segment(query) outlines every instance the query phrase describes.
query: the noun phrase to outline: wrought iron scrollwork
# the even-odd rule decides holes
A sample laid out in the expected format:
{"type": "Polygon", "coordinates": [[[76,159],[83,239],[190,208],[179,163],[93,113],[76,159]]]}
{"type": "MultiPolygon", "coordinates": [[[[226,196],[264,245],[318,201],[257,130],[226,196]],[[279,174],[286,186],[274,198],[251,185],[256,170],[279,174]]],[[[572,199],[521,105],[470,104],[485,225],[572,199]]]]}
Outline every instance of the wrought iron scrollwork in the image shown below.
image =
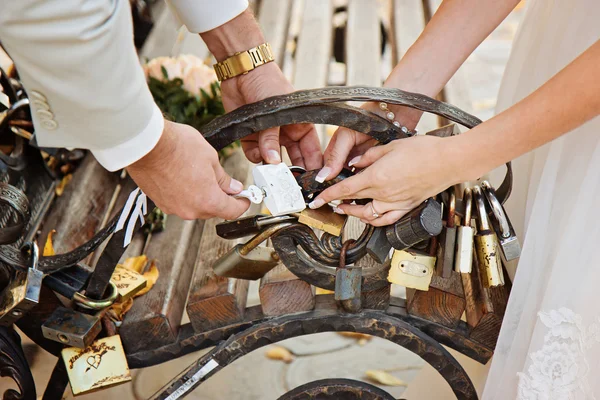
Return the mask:
{"type": "Polygon", "coordinates": [[[20,338],[12,327],[0,327],[0,376],[9,377],[17,384],[19,391],[12,389],[6,390],[3,395],[3,400],[36,400],[36,391],[34,381],[28,364],[22,349],[20,338]]]}

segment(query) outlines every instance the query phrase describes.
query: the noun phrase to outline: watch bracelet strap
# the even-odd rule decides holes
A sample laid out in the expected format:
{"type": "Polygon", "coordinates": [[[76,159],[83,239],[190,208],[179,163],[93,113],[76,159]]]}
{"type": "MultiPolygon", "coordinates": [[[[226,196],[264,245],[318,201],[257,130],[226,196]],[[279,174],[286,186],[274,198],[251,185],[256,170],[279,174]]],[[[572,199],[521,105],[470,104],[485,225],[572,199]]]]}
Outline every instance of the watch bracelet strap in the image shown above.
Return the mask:
{"type": "Polygon", "coordinates": [[[222,61],[217,63],[213,66],[219,81],[221,81],[235,77],[249,72],[257,67],[275,60],[274,58],[271,47],[269,43],[265,43],[251,49],[241,52],[239,52],[228,58],[222,61]]]}

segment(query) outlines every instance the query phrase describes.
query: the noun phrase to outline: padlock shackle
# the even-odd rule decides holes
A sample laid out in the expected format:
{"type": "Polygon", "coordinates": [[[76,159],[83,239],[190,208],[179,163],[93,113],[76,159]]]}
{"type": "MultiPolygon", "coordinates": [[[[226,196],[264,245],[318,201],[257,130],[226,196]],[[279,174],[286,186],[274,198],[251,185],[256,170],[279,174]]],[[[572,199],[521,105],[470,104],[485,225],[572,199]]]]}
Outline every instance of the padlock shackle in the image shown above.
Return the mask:
{"type": "Polygon", "coordinates": [[[511,231],[509,223],[508,218],[501,204],[496,196],[495,191],[488,181],[483,181],[481,184],[481,189],[486,198],[491,209],[494,217],[498,222],[500,229],[500,235],[503,237],[508,237],[511,235],[511,231]]]}
{"type": "Polygon", "coordinates": [[[464,191],[463,196],[464,210],[465,208],[463,225],[467,227],[471,227],[472,213],[472,192],[471,188],[465,188],[464,191]]]}
{"type": "Polygon", "coordinates": [[[474,186],[472,189],[474,197],[475,205],[477,212],[477,218],[479,222],[479,230],[484,231],[488,231],[491,229],[489,220],[488,219],[482,192],[480,186],[474,186]]]}
{"type": "Polygon", "coordinates": [[[266,228],[262,231],[253,237],[240,248],[239,253],[242,255],[246,255],[249,253],[270,237],[275,233],[280,230],[284,228],[292,225],[292,222],[284,222],[272,225],[271,225],[266,228]]]}

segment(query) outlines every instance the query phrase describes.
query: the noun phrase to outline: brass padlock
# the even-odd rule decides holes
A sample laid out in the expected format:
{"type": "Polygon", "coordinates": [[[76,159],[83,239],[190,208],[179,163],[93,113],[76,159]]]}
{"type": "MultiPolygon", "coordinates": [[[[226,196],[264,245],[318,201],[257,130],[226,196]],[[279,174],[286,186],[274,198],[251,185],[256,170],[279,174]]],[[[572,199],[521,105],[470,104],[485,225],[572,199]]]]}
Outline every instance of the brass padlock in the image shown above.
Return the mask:
{"type": "Polygon", "coordinates": [[[437,238],[435,237],[430,239],[429,248],[429,254],[419,252],[412,250],[395,250],[393,255],[390,269],[388,275],[388,281],[405,287],[424,291],[428,291],[434,271],[436,263],[436,258],[434,255],[437,249],[437,238]]]}
{"type": "Polygon", "coordinates": [[[31,309],[39,302],[42,282],[44,276],[43,272],[37,269],[39,256],[39,251],[37,243],[33,242],[26,246],[30,249],[31,257],[31,266],[27,270],[15,269],[13,277],[0,295],[0,326],[10,326],[19,319],[31,309]]]}
{"type": "Polygon", "coordinates": [[[111,281],[116,285],[118,296],[117,301],[121,302],[130,298],[147,286],[147,281],[145,277],[137,272],[119,265],[117,265],[111,277],[111,281]]]}
{"type": "Polygon", "coordinates": [[[298,222],[308,226],[328,233],[335,236],[340,236],[343,230],[347,217],[347,216],[335,213],[328,205],[317,209],[313,209],[307,208],[298,214],[298,222]]]}
{"type": "Polygon", "coordinates": [[[217,260],[213,265],[213,269],[216,275],[227,277],[240,279],[255,280],[261,278],[278,264],[279,260],[278,254],[273,248],[267,247],[259,247],[259,244],[265,241],[276,232],[292,224],[288,222],[282,223],[270,226],[244,244],[238,244],[217,260]]]}
{"type": "Polygon", "coordinates": [[[462,200],[465,206],[465,211],[462,225],[459,225],[457,229],[457,242],[455,264],[455,271],[462,273],[471,273],[472,269],[473,253],[474,229],[471,225],[472,213],[472,192],[470,188],[465,188],[462,200]]]}
{"type": "Polygon", "coordinates": [[[61,353],[62,358],[66,367],[69,380],[73,395],[76,395],[130,381],[131,377],[122,343],[119,335],[115,335],[96,340],[89,346],[83,349],[75,347],[64,348],[61,353]]]}
{"type": "Polygon", "coordinates": [[[58,307],[42,326],[42,333],[45,338],[73,347],[82,348],[88,347],[101,331],[100,317],[96,315],[90,315],[67,308],[63,307],[58,307]]]}
{"type": "Polygon", "coordinates": [[[481,272],[482,282],[485,287],[491,287],[504,285],[504,279],[498,241],[496,235],[491,229],[488,218],[482,193],[480,188],[477,186],[472,189],[479,222],[477,235],[475,235],[475,244],[479,267],[481,272]]]}

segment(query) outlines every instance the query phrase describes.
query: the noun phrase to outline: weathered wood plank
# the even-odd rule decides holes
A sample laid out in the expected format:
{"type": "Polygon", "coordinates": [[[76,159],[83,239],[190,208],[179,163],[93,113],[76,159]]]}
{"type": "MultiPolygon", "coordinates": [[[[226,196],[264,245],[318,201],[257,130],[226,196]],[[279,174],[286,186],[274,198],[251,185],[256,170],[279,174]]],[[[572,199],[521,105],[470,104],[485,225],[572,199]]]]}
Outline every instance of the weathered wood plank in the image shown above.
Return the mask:
{"type": "Polygon", "coordinates": [[[407,309],[408,313],[451,328],[455,328],[458,324],[465,309],[465,299],[460,297],[433,287],[430,287],[428,291],[423,291],[412,289],[407,289],[407,309]]]}
{"type": "Polygon", "coordinates": [[[262,0],[258,17],[259,23],[263,31],[265,38],[271,45],[275,58],[275,60],[281,67],[284,59],[284,54],[291,9],[291,0],[262,0]]]}
{"type": "Polygon", "coordinates": [[[293,79],[293,83],[297,90],[321,87],[325,86],[327,82],[328,69],[328,65],[331,52],[332,30],[331,24],[332,18],[332,6],[330,0],[305,0],[301,30],[298,39],[298,44],[296,50],[296,58],[295,71],[293,79]]]}
{"type": "MultiPolygon", "coordinates": [[[[447,102],[459,108],[468,113],[473,113],[473,107],[472,98],[470,92],[465,67],[460,67],[458,70],[448,82],[444,88],[442,98],[447,102]]],[[[435,13],[441,4],[443,0],[425,0],[427,3],[429,12],[431,16],[435,13]]]]}
{"type": "MultiPolygon", "coordinates": [[[[415,0],[394,0],[392,17],[393,21],[392,25],[394,34],[392,36],[394,41],[393,50],[393,58],[396,63],[402,58],[418,38],[424,29],[426,17],[421,1],[415,0]]],[[[425,133],[439,127],[438,116],[432,114],[424,113],[417,127],[419,132],[425,133]]]]}
{"type": "MultiPolygon", "coordinates": [[[[187,312],[195,331],[199,332],[214,328],[220,324],[233,323],[242,319],[247,300],[248,286],[248,281],[221,277],[215,275],[212,269],[212,264],[221,256],[234,246],[238,241],[225,240],[217,236],[215,226],[223,220],[214,218],[206,222],[200,245],[187,306],[187,312]]],[[[226,172],[243,183],[248,181],[250,165],[246,160],[240,148],[226,159],[223,165],[226,172]]]]}
{"type": "Polygon", "coordinates": [[[139,53],[143,63],[146,58],[150,59],[161,56],[171,56],[178,36],[179,23],[164,2],[160,2],[153,10],[155,14],[154,18],[156,22],[143,47],[139,53]]]}
{"type": "Polygon", "coordinates": [[[163,232],[154,234],[147,250],[148,259],[156,259],[160,275],[155,285],[147,294],[136,299],[131,310],[127,313],[120,331],[126,351],[133,352],[149,346],[157,346],[172,342],[176,339],[178,329],[180,325],[190,284],[203,226],[203,221],[185,221],[173,215],[168,220],[166,228],[163,232]]]}
{"type": "Polygon", "coordinates": [[[362,292],[361,298],[362,300],[362,309],[376,309],[385,310],[389,306],[391,294],[391,284],[372,291],[368,291],[362,292]]]}
{"type": "Polygon", "coordinates": [[[315,294],[310,284],[300,279],[290,272],[282,263],[269,272],[261,279],[259,291],[263,313],[267,316],[274,316],[304,311],[308,311],[313,309],[315,304],[315,294]]]}
{"type": "Polygon", "coordinates": [[[470,334],[471,338],[491,348],[495,347],[506,308],[510,290],[510,282],[505,272],[505,279],[507,285],[498,287],[486,288],[481,284],[479,270],[476,257],[474,257],[473,272],[470,274],[461,274],[465,292],[467,325],[471,328],[470,334]]]}
{"type": "Polygon", "coordinates": [[[381,57],[379,44],[381,40],[380,22],[377,7],[371,0],[350,0],[348,6],[348,17],[346,33],[346,57],[347,85],[352,86],[358,85],[381,86],[381,57]]]}
{"type": "Polygon", "coordinates": [[[88,241],[101,227],[118,182],[118,175],[107,171],[98,163],[92,155],[88,154],[75,172],[71,181],[66,187],[62,196],[57,198],[44,222],[42,231],[39,237],[39,245],[43,246],[49,232],[53,229],[57,231],[53,239],[54,247],[57,253],[67,252],[88,241]]]}

